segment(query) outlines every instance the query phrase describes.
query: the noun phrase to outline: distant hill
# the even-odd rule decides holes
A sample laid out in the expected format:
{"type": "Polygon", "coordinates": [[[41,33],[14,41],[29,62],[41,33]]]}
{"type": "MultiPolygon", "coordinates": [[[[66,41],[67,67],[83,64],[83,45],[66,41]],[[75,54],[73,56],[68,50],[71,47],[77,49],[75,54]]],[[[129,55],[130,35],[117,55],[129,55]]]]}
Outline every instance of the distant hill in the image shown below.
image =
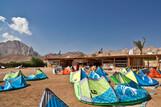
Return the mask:
{"type": "Polygon", "coordinates": [[[30,61],[32,57],[33,56],[29,56],[15,55],[7,55],[9,56],[0,57],[0,63],[4,63],[17,62],[23,62],[30,61]]]}
{"type": "Polygon", "coordinates": [[[14,40],[16,41],[12,41],[2,42],[0,44],[0,57],[2,57],[10,55],[14,55],[29,56],[39,56],[39,54],[33,50],[33,48],[28,46],[25,44],[19,41],[14,40]]]}
{"type": "Polygon", "coordinates": [[[45,55],[44,58],[46,57],[47,58],[69,58],[82,57],[87,55],[82,52],[77,51],[75,52],[70,52],[59,54],[53,53],[55,54],[52,53],[45,55]]]}
{"type": "Polygon", "coordinates": [[[71,58],[76,57],[82,57],[86,55],[82,52],[76,51],[78,52],[68,52],[63,54],[64,57],[73,57],[71,58]]]}
{"type": "Polygon", "coordinates": [[[35,57],[39,57],[40,55],[35,51],[34,51],[32,47],[30,47],[23,43],[19,41],[9,41],[5,42],[1,42],[0,45],[0,63],[4,63],[15,62],[21,62],[30,61],[33,56],[35,57]]]}

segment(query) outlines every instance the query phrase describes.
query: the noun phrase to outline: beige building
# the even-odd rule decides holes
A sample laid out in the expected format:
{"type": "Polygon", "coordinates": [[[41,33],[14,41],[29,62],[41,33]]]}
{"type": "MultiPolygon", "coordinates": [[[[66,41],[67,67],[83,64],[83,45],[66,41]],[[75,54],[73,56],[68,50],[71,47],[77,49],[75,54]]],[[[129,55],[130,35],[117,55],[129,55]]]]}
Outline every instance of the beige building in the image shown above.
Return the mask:
{"type": "Polygon", "coordinates": [[[64,57],[60,55],[52,56],[52,55],[43,57],[45,62],[46,62],[48,66],[60,65],[65,67],[66,66],[70,66],[74,64],[94,65],[102,65],[106,67],[112,67],[110,68],[121,67],[130,67],[138,69],[136,68],[140,68],[147,67],[145,68],[154,67],[160,68],[161,58],[161,54],[156,54],[154,55],[125,55],[105,56],[88,56],[68,57],[64,57]]]}

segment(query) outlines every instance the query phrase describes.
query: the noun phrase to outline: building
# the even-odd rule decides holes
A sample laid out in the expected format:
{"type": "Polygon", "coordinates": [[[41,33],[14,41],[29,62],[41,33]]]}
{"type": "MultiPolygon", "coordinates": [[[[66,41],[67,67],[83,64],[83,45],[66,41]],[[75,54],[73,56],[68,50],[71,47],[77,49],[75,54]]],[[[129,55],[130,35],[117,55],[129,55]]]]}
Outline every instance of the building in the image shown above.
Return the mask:
{"type": "Polygon", "coordinates": [[[54,56],[50,55],[51,56],[46,56],[45,55],[44,60],[47,64],[47,65],[51,67],[51,66],[56,65],[60,65],[65,67],[66,66],[70,66],[74,64],[94,65],[103,65],[103,66],[116,68],[117,67],[128,67],[126,66],[133,68],[142,68],[147,67],[145,68],[153,67],[160,68],[161,58],[161,54],[157,54],[153,55],[119,55],[111,56],[113,55],[103,56],[85,56],[69,57],[64,57],[60,55],[58,56],[59,55],[54,56]]]}

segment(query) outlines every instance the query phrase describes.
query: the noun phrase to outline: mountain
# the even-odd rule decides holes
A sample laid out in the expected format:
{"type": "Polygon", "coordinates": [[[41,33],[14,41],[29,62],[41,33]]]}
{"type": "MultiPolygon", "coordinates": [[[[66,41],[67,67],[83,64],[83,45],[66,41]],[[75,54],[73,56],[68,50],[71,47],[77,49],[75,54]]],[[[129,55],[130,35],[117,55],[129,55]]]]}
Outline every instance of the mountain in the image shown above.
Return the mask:
{"type": "Polygon", "coordinates": [[[82,52],[77,51],[75,52],[70,52],[59,54],[53,53],[55,54],[52,53],[45,55],[44,58],[73,58],[86,56],[87,55],[82,52]]]}
{"type": "Polygon", "coordinates": [[[29,56],[39,56],[39,54],[33,50],[33,48],[28,46],[25,44],[19,41],[14,40],[16,41],[12,41],[2,42],[0,44],[0,57],[2,57],[12,55],[29,56]]]}
{"type": "Polygon", "coordinates": [[[16,55],[10,55],[6,56],[0,57],[0,63],[4,63],[17,62],[23,62],[30,61],[32,57],[32,56],[16,55]]]}
{"type": "Polygon", "coordinates": [[[69,57],[73,58],[78,57],[82,57],[86,55],[82,52],[76,51],[78,52],[68,52],[63,54],[64,57],[71,58],[69,57]]]}

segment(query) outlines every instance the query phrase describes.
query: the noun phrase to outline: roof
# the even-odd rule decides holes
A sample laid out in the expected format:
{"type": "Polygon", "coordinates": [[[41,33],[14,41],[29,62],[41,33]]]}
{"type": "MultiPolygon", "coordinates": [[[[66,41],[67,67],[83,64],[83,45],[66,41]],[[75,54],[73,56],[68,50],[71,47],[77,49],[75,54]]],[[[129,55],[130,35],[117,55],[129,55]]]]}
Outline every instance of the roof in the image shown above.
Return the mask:
{"type": "Polygon", "coordinates": [[[71,57],[65,57],[61,56],[60,58],[60,56],[58,57],[54,56],[56,57],[49,57],[51,56],[45,57],[44,56],[44,60],[65,60],[80,59],[95,59],[110,58],[129,58],[127,57],[134,58],[153,58],[160,57],[161,59],[161,54],[155,54],[151,55],[117,55],[111,56],[113,55],[109,56],[85,56],[71,57]]]}

